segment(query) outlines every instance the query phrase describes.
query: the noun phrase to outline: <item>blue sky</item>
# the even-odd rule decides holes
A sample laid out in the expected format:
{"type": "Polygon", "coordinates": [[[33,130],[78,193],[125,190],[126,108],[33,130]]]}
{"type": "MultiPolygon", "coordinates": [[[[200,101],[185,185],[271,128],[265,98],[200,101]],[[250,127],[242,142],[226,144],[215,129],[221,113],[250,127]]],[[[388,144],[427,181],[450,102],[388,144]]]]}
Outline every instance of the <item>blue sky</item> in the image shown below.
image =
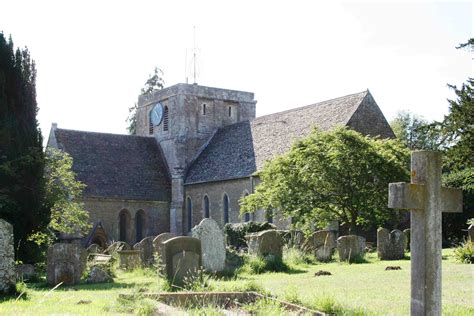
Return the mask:
{"type": "Polygon", "coordinates": [[[473,6],[471,2],[456,3],[406,2],[389,3],[381,2],[366,3],[327,1],[95,1],[3,1],[0,13],[0,30],[12,36],[17,46],[28,46],[38,66],[37,87],[40,125],[46,137],[52,122],[56,122],[63,128],[118,133],[125,133],[127,110],[136,102],[140,89],[155,66],[163,68],[166,86],[185,81],[186,48],[193,47],[193,26],[196,26],[196,36],[199,53],[199,84],[254,92],[257,100],[257,116],[313,103],[369,89],[388,119],[393,118],[398,111],[407,109],[428,119],[440,119],[449,111],[446,99],[454,96],[445,84],[460,84],[473,74],[472,54],[454,47],[473,36],[473,6]]]}

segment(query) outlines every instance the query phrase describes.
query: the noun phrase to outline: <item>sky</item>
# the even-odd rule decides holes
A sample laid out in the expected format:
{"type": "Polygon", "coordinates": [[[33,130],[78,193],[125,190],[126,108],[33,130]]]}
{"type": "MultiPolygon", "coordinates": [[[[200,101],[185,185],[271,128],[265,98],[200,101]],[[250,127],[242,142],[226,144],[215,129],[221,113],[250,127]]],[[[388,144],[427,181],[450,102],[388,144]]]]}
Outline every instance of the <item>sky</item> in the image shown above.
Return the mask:
{"type": "Polygon", "coordinates": [[[192,68],[191,51],[196,40],[198,73],[197,83],[201,85],[254,92],[259,116],[310,104],[369,89],[382,111],[390,122],[399,111],[408,110],[429,120],[441,120],[448,112],[447,99],[455,96],[446,84],[461,85],[473,73],[473,60],[470,52],[454,48],[474,36],[472,2],[440,3],[410,1],[405,2],[269,1],[119,1],[49,1],[0,0],[0,30],[7,36],[11,35],[16,47],[27,46],[37,65],[37,98],[39,109],[38,119],[45,138],[53,121],[61,128],[126,134],[128,110],[137,101],[140,90],[156,65],[164,71],[165,87],[192,80],[192,68]]]}

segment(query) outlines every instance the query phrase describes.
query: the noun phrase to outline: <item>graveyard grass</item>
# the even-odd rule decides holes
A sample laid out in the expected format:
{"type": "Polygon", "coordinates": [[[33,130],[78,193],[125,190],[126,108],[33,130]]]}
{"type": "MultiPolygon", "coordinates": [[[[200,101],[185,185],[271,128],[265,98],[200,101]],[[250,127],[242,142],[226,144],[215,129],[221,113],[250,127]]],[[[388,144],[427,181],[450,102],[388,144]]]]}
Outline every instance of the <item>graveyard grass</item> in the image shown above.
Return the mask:
{"type": "MultiPolygon", "coordinates": [[[[211,280],[209,290],[218,291],[229,291],[255,289],[261,289],[286,301],[300,302],[304,305],[319,310],[333,311],[337,314],[354,315],[407,315],[409,311],[410,283],[410,260],[386,261],[379,261],[374,252],[366,255],[367,263],[351,264],[337,262],[314,264],[303,264],[293,265],[290,273],[266,273],[258,275],[242,274],[231,280],[211,280]],[[328,271],[333,275],[315,277],[314,273],[320,270],[328,271]],[[402,270],[384,271],[386,266],[400,266],[402,270]]],[[[41,284],[28,284],[29,292],[29,300],[8,299],[0,302],[0,315],[38,315],[61,314],[89,315],[142,313],[147,314],[153,306],[153,302],[142,297],[143,288],[148,292],[156,292],[165,288],[165,282],[150,270],[137,270],[133,272],[119,272],[113,284],[84,284],[68,287],[60,287],[53,291],[41,284]],[[136,301],[125,301],[118,299],[120,293],[135,295],[136,301]]],[[[443,315],[474,315],[474,310],[472,278],[474,265],[455,263],[452,249],[443,249],[443,315]]]]}

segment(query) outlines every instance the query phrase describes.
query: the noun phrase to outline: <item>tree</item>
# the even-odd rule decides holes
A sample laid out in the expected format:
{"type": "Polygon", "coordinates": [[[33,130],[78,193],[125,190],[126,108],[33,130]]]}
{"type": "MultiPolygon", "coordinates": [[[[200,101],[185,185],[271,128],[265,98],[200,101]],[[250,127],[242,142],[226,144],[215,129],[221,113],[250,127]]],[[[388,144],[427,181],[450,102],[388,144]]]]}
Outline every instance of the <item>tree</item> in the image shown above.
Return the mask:
{"type": "Polygon", "coordinates": [[[54,148],[48,148],[46,154],[46,165],[45,169],[46,189],[45,202],[47,206],[51,211],[51,219],[46,230],[36,232],[28,238],[39,244],[43,244],[50,245],[55,239],[55,234],[59,232],[72,235],[77,234],[84,235],[90,229],[89,216],[81,201],[82,195],[85,185],[75,179],[75,174],[72,170],[73,159],[68,154],[54,148]]]}
{"type": "Polygon", "coordinates": [[[36,99],[36,72],[35,63],[31,58],[27,48],[14,50],[14,46],[11,38],[7,41],[2,33],[0,33],[0,171],[0,217],[11,223],[14,229],[14,234],[16,258],[23,261],[36,260],[41,250],[33,244],[27,241],[27,236],[33,231],[43,230],[49,221],[49,210],[43,206],[44,188],[44,155],[42,149],[42,138],[36,118],[38,109],[36,99]]]}
{"type": "Polygon", "coordinates": [[[337,219],[354,234],[360,229],[380,225],[396,219],[396,212],[387,208],[388,190],[388,183],[408,180],[409,152],[399,141],[374,139],[345,128],[338,128],[329,132],[314,130],[310,136],[296,143],[289,152],[267,163],[259,174],[261,181],[255,192],[242,200],[241,213],[252,212],[258,209],[279,209],[285,217],[291,217],[296,226],[307,228],[315,223],[321,226],[327,224],[331,220],[337,219]]]}
{"type": "MultiPolygon", "coordinates": [[[[163,71],[159,68],[155,66],[153,74],[149,75],[149,77],[144,86],[141,90],[141,95],[147,95],[152,93],[155,91],[163,89],[164,85],[163,75],[163,71]]],[[[132,107],[129,108],[129,115],[126,121],[128,124],[127,131],[132,135],[136,134],[136,114],[138,107],[136,102],[132,107]]]]}
{"type": "Polygon", "coordinates": [[[437,130],[429,129],[428,127],[430,123],[422,118],[407,111],[403,111],[398,113],[396,118],[391,121],[390,125],[396,136],[403,144],[411,150],[436,150],[439,146],[439,138],[437,134],[437,130]]]}

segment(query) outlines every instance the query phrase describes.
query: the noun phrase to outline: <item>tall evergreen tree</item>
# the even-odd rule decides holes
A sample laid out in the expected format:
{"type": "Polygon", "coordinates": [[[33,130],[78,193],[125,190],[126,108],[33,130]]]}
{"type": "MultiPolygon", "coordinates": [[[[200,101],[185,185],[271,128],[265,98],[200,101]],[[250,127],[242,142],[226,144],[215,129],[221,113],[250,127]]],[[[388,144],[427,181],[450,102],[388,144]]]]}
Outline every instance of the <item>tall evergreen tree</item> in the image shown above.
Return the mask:
{"type": "Polygon", "coordinates": [[[36,72],[35,63],[31,58],[27,48],[14,51],[14,47],[11,36],[7,42],[2,32],[0,35],[0,217],[13,225],[14,229],[15,250],[17,259],[24,261],[34,260],[39,253],[35,244],[27,241],[27,236],[33,232],[43,229],[49,221],[48,211],[43,207],[44,185],[44,156],[42,148],[42,138],[36,118],[38,109],[36,99],[36,72]]]}

